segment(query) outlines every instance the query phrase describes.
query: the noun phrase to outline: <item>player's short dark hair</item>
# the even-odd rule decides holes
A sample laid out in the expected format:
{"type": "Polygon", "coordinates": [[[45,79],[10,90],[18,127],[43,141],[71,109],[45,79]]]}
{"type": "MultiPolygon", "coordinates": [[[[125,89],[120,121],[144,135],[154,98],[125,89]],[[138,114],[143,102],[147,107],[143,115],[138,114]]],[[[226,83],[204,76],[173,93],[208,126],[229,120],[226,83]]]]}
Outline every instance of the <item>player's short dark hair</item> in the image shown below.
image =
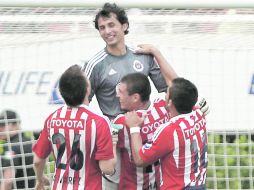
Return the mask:
{"type": "Polygon", "coordinates": [[[129,95],[131,95],[137,93],[140,95],[142,103],[143,102],[148,101],[150,98],[151,90],[151,86],[149,80],[147,76],[141,73],[133,73],[126,75],[121,79],[121,83],[125,83],[127,86],[127,90],[129,95]]]}
{"type": "Polygon", "coordinates": [[[123,24],[127,24],[128,26],[128,27],[124,33],[125,33],[125,35],[129,33],[128,29],[129,27],[129,23],[127,15],[124,9],[123,9],[119,7],[114,3],[105,3],[100,11],[96,14],[94,22],[95,23],[95,27],[98,31],[99,30],[98,23],[98,19],[101,17],[105,17],[109,18],[111,17],[111,13],[113,13],[115,14],[118,21],[123,25],[123,24]]]}
{"type": "Polygon", "coordinates": [[[189,113],[192,111],[193,107],[196,103],[198,98],[198,91],[195,85],[191,82],[190,81],[183,78],[177,78],[172,81],[172,85],[169,89],[169,99],[171,99],[178,113],[183,114],[189,113]]]}
{"type": "Polygon", "coordinates": [[[60,93],[68,106],[74,107],[82,104],[86,95],[87,91],[87,84],[88,86],[87,80],[84,74],[81,70],[81,67],[77,65],[74,65],[70,67],[61,75],[59,82],[59,89],[60,93]]]}
{"type": "Polygon", "coordinates": [[[9,124],[20,124],[21,121],[19,116],[15,111],[11,110],[7,109],[9,110],[3,110],[0,114],[0,127],[3,127],[9,124]]]}

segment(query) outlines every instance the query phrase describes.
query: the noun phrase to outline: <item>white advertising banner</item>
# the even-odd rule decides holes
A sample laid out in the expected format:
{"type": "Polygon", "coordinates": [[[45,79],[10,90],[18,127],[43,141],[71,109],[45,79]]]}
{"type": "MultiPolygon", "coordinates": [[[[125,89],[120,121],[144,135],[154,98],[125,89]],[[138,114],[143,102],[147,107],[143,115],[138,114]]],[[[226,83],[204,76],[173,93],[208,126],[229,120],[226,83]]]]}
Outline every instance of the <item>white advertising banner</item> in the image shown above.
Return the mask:
{"type": "MultiPolygon", "coordinates": [[[[51,42],[40,44],[25,45],[13,47],[7,47],[0,49],[0,110],[7,109],[12,109],[18,112],[22,121],[22,129],[27,130],[42,130],[46,117],[59,106],[57,101],[60,96],[57,90],[58,79],[63,71],[73,64],[78,64],[83,65],[83,62],[87,60],[105,46],[104,43],[100,38],[87,38],[64,41],[51,42]]],[[[189,79],[194,82],[197,86],[201,95],[205,97],[210,105],[211,111],[208,117],[208,130],[239,130],[254,129],[254,68],[254,50],[223,50],[175,48],[170,47],[162,43],[159,47],[180,76],[189,79]]],[[[95,100],[94,99],[91,105],[100,112],[95,100]]],[[[152,98],[158,96],[157,91],[153,90],[152,98]]],[[[149,40],[149,42],[155,44],[159,42],[149,40]]]]}

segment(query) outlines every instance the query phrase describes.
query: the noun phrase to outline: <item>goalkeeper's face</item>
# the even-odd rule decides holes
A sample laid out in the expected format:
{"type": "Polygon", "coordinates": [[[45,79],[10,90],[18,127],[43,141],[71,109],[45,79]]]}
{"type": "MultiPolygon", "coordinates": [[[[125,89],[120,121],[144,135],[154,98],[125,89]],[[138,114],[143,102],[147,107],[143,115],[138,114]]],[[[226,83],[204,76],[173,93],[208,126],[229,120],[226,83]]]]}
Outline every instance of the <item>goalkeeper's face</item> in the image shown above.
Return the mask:
{"type": "Polygon", "coordinates": [[[128,28],[128,24],[121,24],[117,18],[117,15],[111,12],[110,17],[100,17],[98,20],[98,26],[99,32],[103,40],[106,42],[107,46],[112,47],[117,45],[120,43],[124,43],[124,40],[125,32],[128,28]]]}

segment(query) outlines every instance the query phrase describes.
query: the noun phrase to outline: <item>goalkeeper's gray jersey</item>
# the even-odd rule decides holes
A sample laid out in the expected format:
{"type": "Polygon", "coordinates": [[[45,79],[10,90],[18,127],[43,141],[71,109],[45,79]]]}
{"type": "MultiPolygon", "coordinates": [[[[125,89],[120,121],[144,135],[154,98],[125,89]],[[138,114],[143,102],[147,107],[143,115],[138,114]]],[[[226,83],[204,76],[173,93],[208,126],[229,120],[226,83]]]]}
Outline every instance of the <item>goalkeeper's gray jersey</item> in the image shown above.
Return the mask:
{"type": "Polygon", "coordinates": [[[165,92],[167,87],[164,79],[161,74],[159,66],[155,63],[153,57],[150,55],[138,54],[134,54],[134,49],[127,47],[127,53],[122,56],[113,56],[107,52],[106,48],[99,52],[89,61],[85,64],[83,69],[85,73],[89,79],[91,83],[92,93],[91,91],[90,101],[95,93],[99,105],[102,112],[111,119],[115,118],[119,114],[125,112],[120,109],[120,105],[119,100],[116,96],[116,86],[120,81],[122,77],[130,73],[140,72],[150,77],[159,92],[165,92]]]}

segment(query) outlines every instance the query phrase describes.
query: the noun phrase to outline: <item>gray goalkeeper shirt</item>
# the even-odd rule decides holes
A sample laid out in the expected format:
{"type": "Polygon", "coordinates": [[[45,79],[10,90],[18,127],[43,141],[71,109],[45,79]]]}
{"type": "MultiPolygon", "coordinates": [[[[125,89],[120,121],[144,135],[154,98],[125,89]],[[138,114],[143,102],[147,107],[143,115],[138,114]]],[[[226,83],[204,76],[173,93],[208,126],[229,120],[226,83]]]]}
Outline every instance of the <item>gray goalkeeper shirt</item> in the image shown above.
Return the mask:
{"type": "Polygon", "coordinates": [[[159,92],[165,92],[167,87],[166,83],[164,79],[161,74],[159,66],[154,62],[153,56],[149,55],[139,54],[135,54],[133,49],[127,46],[127,53],[122,56],[116,56],[109,54],[105,48],[99,52],[94,56],[84,65],[83,69],[90,81],[92,90],[91,92],[90,99],[91,100],[95,93],[100,108],[103,114],[107,116],[112,119],[121,113],[124,113],[124,111],[120,109],[120,105],[119,100],[116,96],[116,86],[120,81],[122,77],[128,74],[136,72],[140,72],[150,77],[159,92]]]}

